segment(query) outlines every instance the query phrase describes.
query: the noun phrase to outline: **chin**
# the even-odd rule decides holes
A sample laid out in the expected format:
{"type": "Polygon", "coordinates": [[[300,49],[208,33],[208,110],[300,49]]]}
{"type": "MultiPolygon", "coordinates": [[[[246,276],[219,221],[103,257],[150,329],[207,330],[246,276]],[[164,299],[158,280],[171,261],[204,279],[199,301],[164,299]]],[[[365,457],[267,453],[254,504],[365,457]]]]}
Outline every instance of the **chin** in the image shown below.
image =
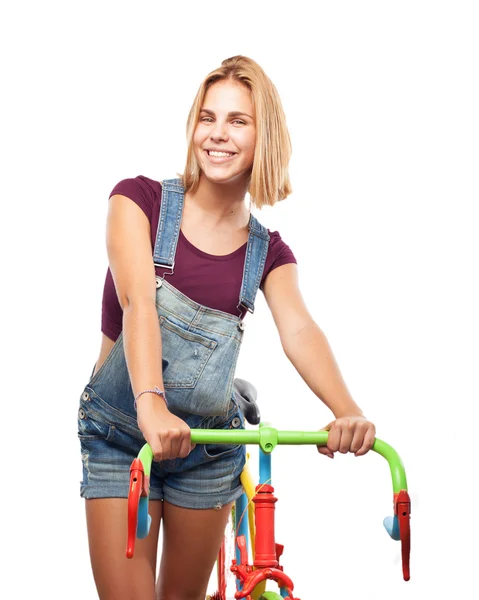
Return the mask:
{"type": "Polygon", "coordinates": [[[237,173],[227,173],[223,174],[219,173],[212,173],[208,170],[203,170],[202,172],[205,178],[212,183],[220,185],[246,183],[250,176],[250,170],[237,173]]]}

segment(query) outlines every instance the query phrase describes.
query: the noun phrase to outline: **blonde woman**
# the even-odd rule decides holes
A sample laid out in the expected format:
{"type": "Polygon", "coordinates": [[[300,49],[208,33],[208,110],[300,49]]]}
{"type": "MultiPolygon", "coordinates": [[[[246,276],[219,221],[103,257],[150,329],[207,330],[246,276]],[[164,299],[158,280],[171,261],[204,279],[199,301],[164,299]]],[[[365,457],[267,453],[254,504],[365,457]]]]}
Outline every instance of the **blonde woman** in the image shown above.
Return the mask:
{"type": "Polygon", "coordinates": [[[274,204],[291,194],[288,170],[291,147],[281,103],[274,85],[256,62],[241,55],[228,59],[205,78],[192,105],[187,124],[188,155],[183,177],[160,182],[141,176],[119,182],[110,194],[107,227],[108,269],[102,305],[102,347],[92,375],[82,394],[78,422],[84,474],[80,495],[85,498],[91,563],[99,597],[103,600],[203,600],[232,503],[242,492],[239,476],[245,461],[244,446],[192,446],[189,428],[242,428],[245,422],[233,390],[235,367],[243,335],[243,317],[253,310],[258,288],[263,291],[279,332],[284,351],[312,391],[328,406],[336,418],[329,426],[329,445],[319,451],[332,457],[336,451],[364,455],[372,446],[376,431],[347,391],[324,334],[310,316],[298,289],[296,259],[277,231],[269,232],[250,212],[246,194],[257,208],[274,204]],[[137,541],[134,560],[125,559],[129,466],[146,440],[153,449],[155,460],[150,482],[151,531],[147,539],[137,541]],[[161,525],[163,548],[158,580],[156,560],[161,525]]]}

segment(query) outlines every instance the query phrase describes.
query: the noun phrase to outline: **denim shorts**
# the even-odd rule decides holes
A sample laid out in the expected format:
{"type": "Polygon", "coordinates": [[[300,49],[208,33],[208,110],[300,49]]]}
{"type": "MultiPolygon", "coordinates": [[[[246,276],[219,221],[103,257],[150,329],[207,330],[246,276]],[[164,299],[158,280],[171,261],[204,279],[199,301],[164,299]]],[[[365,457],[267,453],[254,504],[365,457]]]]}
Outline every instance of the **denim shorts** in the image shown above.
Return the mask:
{"type": "MultiPolygon", "coordinates": [[[[90,387],[82,392],[78,414],[78,433],[81,444],[83,471],[80,494],[84,499],[103,498],[128,498],[130,463],[137,455],[145,441],[135,419],[111,406],[96,394],[90,387]]],[[[193,451],[186,457],[152,463],[150,483],[150,500],[164,500],[181,507],[195,509],[220,508],[238,498],[244,492],[240,482],[240,475],[244,466],[246,453],[244,445],[213,445],[197,444],[193,451]]],[[[184,419],[191,428],[218,429],[244,429],[244,418],[233,396],[228,413],[224,416],[185,415],[184,419]]]]}

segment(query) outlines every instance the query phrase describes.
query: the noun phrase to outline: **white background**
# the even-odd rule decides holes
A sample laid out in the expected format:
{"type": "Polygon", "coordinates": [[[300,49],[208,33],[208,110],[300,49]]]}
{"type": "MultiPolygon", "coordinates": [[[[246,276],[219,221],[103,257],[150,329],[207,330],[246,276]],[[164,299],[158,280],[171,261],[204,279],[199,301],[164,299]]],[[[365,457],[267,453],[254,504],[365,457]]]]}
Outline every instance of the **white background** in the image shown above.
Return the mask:
{"type": "MultiPolygon", "coordinates": [[[[266,226],[279,231],[298,259],[302,291],[311,312],[326,334],[354,398],[377,427],[377,436],[395,446],[405,463],[412,502],[411,582],[401,579],[399,545],[388,538],[381,521],[392,509],[392,490],[386,461],[372,453],[360,459],[338,455],[333,462],[310,448],[279,448],[273,455],[278,517],[277,537],[286,547],[283,561],[301,599],[339,598],[404,600],[443,597],[476,598],[477,498],[471,486],[477,472],[478,356],[477,222],[479,134],[477,3],[433,1],[244,2],[22,2],[2,10],[0,32],[2,62],[1,123],[2,208],[1,231],[2,279],[3,501],[1,597],[13,585],[15,598],[93,599],[97,596],[90,570],[82,500],[78,497],[81,468],[76,425],[78,399],[99,352],[101,299],[106,268],[105,223],[109,192],[119,180],[143,174],[154,179],[174,177],[184,166],[186,116],[200,81],[226,57],[242,53],[257,60],[276,84],[282,98],[294,147],[290,171],[295,192],[282,204],[257,214],[266,226]]],[[[237,374],[256,383],[264,418],[280,428],[318,429],[332,420],[329,411],[316,399],[284,356],[262,295],[250,318],[237,374]]]]}

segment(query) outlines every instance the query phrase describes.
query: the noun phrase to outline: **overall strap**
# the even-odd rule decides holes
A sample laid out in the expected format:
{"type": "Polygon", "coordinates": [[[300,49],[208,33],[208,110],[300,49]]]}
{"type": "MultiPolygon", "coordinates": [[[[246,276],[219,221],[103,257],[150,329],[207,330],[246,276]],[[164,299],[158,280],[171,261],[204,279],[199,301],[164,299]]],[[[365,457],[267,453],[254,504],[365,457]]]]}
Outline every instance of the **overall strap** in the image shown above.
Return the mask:
{"type": "Polygon", "coordinates": [[[161,267],[168,268],[173,272],[174,268],[176,251],[180,230],[184,199],[184,190],[180,179],[171,179],[162,181],[162,189],[160,214],[153,255],[154,264],[161,267]]]}
{"type": "Polygon", "coordinates": [[[240,296],[240,300],[238,308],[245,308],[252,313],[254,312],[254,303],[256,295],[262,279],[265,264],[268,250],[270,237],[266,228],[251,214],[249,224],[249,233],[245,259],[242,284],[240,296]]]}

